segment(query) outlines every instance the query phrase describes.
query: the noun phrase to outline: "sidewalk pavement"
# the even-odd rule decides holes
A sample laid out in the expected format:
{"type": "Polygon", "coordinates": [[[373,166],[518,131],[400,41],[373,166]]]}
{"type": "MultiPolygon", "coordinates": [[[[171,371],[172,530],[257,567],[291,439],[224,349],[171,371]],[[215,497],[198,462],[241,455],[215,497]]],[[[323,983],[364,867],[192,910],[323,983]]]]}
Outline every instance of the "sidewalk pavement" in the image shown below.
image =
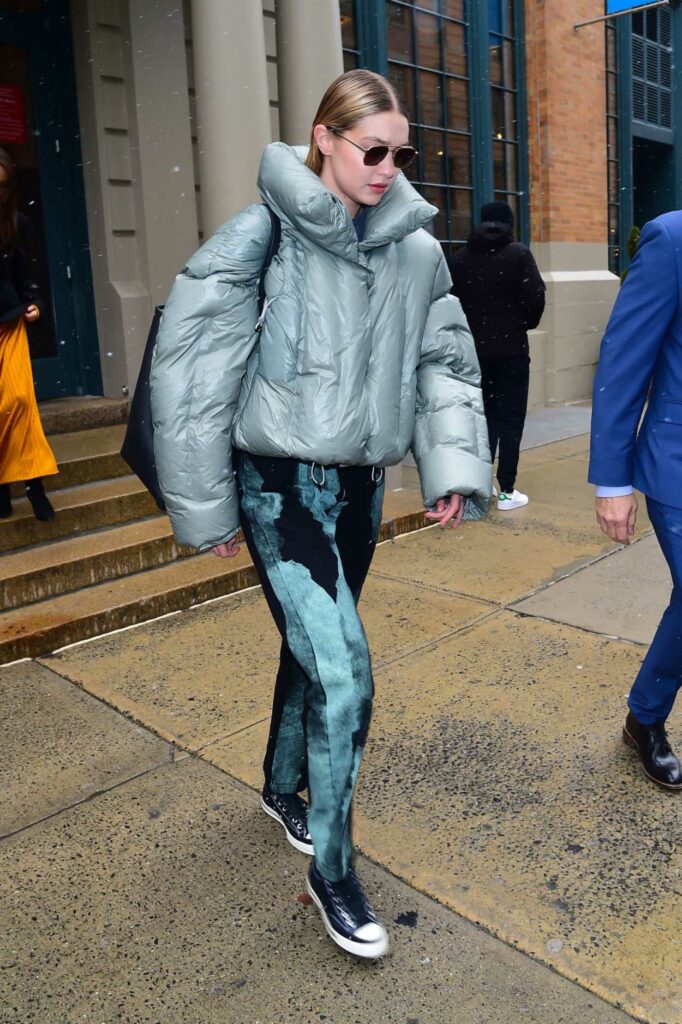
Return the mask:
{"type": "MultiPolygon", "coordinates": [[[[376,708],[356,800],[355,829],[361,878],[391,932],[392,953],[379,963],[357,963],[330,944],[314,908],[300,899],[307,859],[287,845],[280,828],[260,811],[257,792],[279,642],[262,597],[256,589],[0,670],[0,715],[5,725],[0,781],[0,1015],[1,1024],[214,1024],[366,1024],[367,1020],[405,1024],[614,1024],[636,1018],[655,1024],[682,1024],[680,798],[651,786],[620,739],[626,694],[670,588],[643,509],[637,542],[625,550],[598,534],[586,477],[587,438],[581,435],[525,451],[519,481],[532,504],[453,531],[425,530],[379,547],[361,606],[376,664],[376,708]]],[[[670,721],[672,741],[682,748],[682,729],[678,711],[670,721]]],[[[415,487],[414,471],[405,470],[406,486],[415,487]]]]}

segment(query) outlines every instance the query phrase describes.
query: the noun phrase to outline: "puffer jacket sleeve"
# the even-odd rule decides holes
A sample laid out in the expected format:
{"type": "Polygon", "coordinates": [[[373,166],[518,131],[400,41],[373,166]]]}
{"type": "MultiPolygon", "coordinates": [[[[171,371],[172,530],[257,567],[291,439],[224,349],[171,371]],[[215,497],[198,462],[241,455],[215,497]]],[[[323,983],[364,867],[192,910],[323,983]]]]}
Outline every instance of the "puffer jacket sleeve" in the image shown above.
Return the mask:
{"type": "Polygon", "coordinates": [[[154,450],[160,484],[176,540],[203,550],[228,541],[237,533],[239,522],[237,496],[232,467],[232,423],[248,359],[258,339],[254,329],[258,314],[258,283],[269,240],[270,218],[264,206],[252,205],[219,229],[188,262],[175,281],[162,317],[151,370],[151,401],[154,426],[154,450]]]}
{"type": "Polygon", "coordinates": [[[492,471],[480,381],[480,371],[473,339],[458,298],[450,293],[451,281],[445,260],[441,253],[435,276],[430,309],[422,341],[420,361],[417,371],[417,408],[412,450],[419,469],[424,504],[432,508],[439,498],[455,493],[466,495],[464,519],[480,519],[486,514],[492,491],[492,471]]]}

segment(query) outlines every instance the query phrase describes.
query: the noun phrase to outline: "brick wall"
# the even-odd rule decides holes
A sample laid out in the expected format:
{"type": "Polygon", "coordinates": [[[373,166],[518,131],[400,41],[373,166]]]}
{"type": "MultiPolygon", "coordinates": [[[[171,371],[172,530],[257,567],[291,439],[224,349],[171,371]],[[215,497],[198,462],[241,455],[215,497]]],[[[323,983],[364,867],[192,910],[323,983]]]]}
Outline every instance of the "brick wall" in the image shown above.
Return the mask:
{"type": "Polygon", "coordinates": [[[574,23],[603,15],[604,0],[526,0],[526,29],[529,147],[531,192],[531,235],[533,242],[605,242],[607,238],[607,191],[605,81],[605,29],[602,23],[574,32],[574,23]]]}

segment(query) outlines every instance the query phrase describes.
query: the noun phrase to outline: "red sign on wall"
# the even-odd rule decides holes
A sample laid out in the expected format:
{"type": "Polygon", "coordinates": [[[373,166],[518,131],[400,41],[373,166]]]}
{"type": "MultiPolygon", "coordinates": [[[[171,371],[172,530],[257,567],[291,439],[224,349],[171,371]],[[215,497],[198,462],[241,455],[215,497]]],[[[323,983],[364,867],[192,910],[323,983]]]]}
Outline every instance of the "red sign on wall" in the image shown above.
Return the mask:
{"type": "Polygon", "coordinates": [[[13,85],[0,85],[0,142],[20,144],[26,143],[26,132],[23,97],[20,87],[13,85]]]}

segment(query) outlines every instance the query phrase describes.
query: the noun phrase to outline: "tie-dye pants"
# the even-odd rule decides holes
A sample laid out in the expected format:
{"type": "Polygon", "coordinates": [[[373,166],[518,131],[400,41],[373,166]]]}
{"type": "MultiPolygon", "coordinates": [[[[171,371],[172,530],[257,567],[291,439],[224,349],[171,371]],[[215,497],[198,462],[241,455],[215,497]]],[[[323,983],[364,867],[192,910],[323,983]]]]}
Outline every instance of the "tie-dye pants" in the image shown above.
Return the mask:
{"type": "Polygon", "coordinates": [[[379,531],[384,488],[382,471],[368,467],[323,467],[285,458],[268,458],[234,452],[243,532],[282,640],[280,664],[276,682],[269,740],[264,766],[266,781],[275,793],[292,793],[308,788],[310,800],[309,826],[318,868],[325,878],[336,882],[347,875],[351,856],[351,802],[371,716],[373,683],[367,638],[356,608],[374,552],[379,531]]]}

